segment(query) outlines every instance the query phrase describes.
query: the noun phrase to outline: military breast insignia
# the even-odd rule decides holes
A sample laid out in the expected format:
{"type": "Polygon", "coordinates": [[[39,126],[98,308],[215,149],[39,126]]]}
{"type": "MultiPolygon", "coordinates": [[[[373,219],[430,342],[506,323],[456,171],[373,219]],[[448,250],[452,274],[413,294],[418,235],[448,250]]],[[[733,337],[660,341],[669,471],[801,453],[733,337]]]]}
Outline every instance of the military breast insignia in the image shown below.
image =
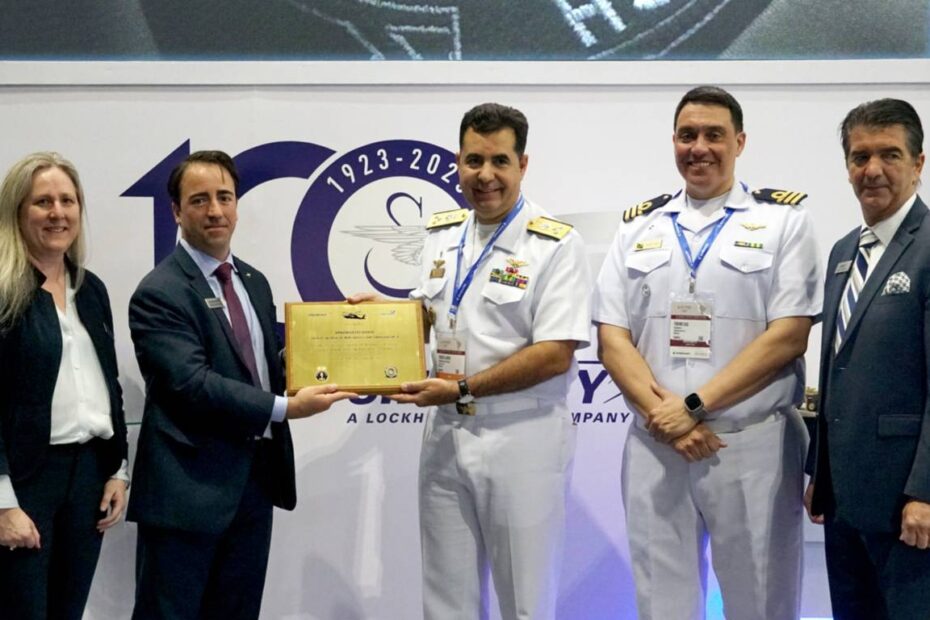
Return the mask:
{"type": "Polygon", "coordinates": [[[506,259],[508,264],[504,269],[496,268],[492,269],[490,276],[490,282],[496,283],[521,289],[526,289],[529,279],[528,275],[520,273],[520,268],[526,266],[528,262],[511,257],[506,259]]]}
{"type": "Polygon", "coordinates": [[[634,252],[642,251],[661,248],[663,244],[663,239],[659,238],[660,239],[645,240],[636,242],[634,246],[634,252]]]}
{"type": "Polygon", "coordinates": [[[431,269],[429,277],[432,279],[445,277],[445,270],[444,266],[445,262],[443,259],[437,259],[433,261],[433,268],[431,269]]]}
{"type": "Polygon", "coordinates": [[[672,194],[664,194],[654,198],[640,203],[630,208],[626,209],[623,213],[623,221],[628,222],[639,216],[649,212],[666,204],[673,198],[672,194]]]}
{"type": "Polygon", "coordinates": [[[752,191],[752,194],[755,199],[761,202],[790,205],[798,205],[807,197],[807,193],[785,190],[765,188],[752,191]]]}
{"type": "Polygon", "coordinates": [[[763,249],[763,244],[759,242],[753,242],[736,240],[733,245],[736,247],[755,249],[763,249]]]}
{"type": "Polygon", "coordinates": [[[459,224],[463,222],[467,219],[469,212],[467,209],[456,209],[434,213],[425,227],[429,230],[437,229],[459,224]]]}
{"type": "Polygon", "coordinates": [[[751,232],[753,231],[760,230],[767,228],[767,224],[755,223],[744,222],[739,224],[745,229],[751,232]]]}
{"type": "Polygon", "coordinates": [[[572,229],[572,225],[546,217],[540,216],[529,221],[527,225],[527,230],[537,234],[559,240],[565,237],[572,229]]]}

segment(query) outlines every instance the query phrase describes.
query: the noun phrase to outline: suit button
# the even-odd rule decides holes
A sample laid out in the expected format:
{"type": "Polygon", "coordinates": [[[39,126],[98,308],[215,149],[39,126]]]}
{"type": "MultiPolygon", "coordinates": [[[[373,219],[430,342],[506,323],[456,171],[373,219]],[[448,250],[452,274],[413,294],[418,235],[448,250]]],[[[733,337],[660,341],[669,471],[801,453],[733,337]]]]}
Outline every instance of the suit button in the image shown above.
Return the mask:
{"type": "Polygon", "coordinates": [[[838,423],[840,422],[840,418],[833,418],[832,422],[834,423],[838,423]]]}

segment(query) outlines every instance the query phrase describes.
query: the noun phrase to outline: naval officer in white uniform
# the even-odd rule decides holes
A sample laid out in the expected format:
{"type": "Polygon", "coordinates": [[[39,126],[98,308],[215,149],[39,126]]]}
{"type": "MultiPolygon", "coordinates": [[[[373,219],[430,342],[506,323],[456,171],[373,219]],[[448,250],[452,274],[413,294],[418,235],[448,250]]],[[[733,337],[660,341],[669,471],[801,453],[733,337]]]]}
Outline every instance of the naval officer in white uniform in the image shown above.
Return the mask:
{"type": "Polygon", "coordinates": [[[777,620],[798,618],[802,543],[802,468],[807,438],[794,405],[801,402],[805,377],[803,359],[812,322],[818,320],[822,304],[821,277],[811,221],[801,204],[804,193],[766,189],[753,191],[735,179],[735,162],[745,144],[740,105],[729,93],[713,86],[689,90],[676,108],[673,141],[677,167],[686,184],[683,192],[663,195],[627,210],[597,281],[594,305],[602,361],[633,410],[640,414],[629,432],[623,458],[622,487],[640,619],[684,620],[704,617],[705,547],[709,536],[714,569],[723,593],[725,616],[735,620],[777,620]]]}
{"type": "Polygon", "coordinates": [[[420,510],[423,569],[424,617],[428,620],[474,620],[484,616],[489,568],[504,619],[553,620],[555,615],[565,518],[565,504],[575,445],[575,430],[566,401],[569,384],[577,374],[573,351],[589,342],[591,284],[581,238],[570,226],[549,218],[545,211],[523,197],[520,186],[529,161],[524,151],[529,125],[520,111],[496,104],[482,104],[465,113],[460,130],[459,174],[462,192],[472,208],[440,213],[432,218],[423,254],[422,278],[412,297],[421,299],[432,324],[433,378],[404,385],[396,400],[432,407],[425,428],[420,467],[420,510]]]}

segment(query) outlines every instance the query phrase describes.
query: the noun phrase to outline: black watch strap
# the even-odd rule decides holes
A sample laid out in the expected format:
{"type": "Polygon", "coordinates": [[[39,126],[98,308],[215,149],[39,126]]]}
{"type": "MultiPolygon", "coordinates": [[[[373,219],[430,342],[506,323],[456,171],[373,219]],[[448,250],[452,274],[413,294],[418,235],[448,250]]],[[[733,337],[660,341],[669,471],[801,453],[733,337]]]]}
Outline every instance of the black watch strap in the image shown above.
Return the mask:
{"type": "Polygon", "coordinates": [[[465,378],[458,380],[459,396],[458,402],[463,403],[467,403],[472,401],[475,399],[471,393],[465,378]]]}

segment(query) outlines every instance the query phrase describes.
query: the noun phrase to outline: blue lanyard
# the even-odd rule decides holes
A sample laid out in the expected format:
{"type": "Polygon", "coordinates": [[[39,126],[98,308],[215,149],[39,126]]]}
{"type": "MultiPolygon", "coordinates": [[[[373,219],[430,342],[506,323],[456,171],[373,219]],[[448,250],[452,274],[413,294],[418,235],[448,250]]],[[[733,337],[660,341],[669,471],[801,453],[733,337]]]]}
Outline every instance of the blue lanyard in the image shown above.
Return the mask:
{"type": "Polygon", "coordinates": [[[691,251],[690,247],[678,222],[679,213],[671,214],[673,226],[683,253],[690,270],[690,275],[689,292],[694,293],[696,274],[697,271],[720,232],[735,211],[729,207],[725,207],[725,216],[718,221],[700,249],[697,255],[693,257],[691,251]]]}
{"type": "Polygon", "coordinates": [[[452,302],[449,309],[450,326],[454,328],[457,314],[460,304],[473,279],[479,265],[486,258],[494,244],[504,231],[523,208],[525,200],[521,193],[518,201],[498,227],[478,257],[473,263],[466,274],[463,281],[459,284],[465,242],[469,226],[465,225],[457,250],[457,260],[452,302]]]}

